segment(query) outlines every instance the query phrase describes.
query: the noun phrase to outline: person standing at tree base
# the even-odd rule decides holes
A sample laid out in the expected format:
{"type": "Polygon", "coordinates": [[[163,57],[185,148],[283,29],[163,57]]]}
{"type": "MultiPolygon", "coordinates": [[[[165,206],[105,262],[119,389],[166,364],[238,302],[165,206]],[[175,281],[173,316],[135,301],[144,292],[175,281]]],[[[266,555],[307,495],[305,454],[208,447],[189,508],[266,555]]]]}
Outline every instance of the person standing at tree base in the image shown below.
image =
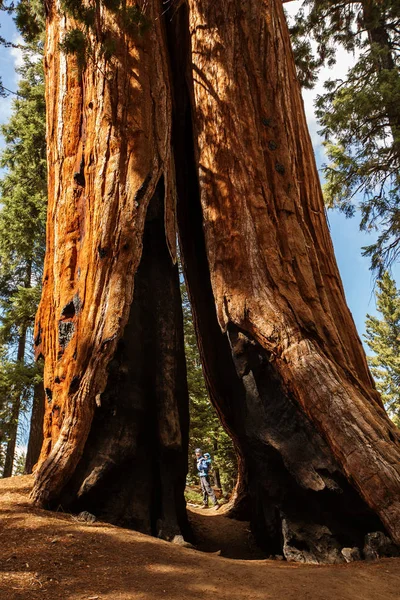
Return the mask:
{"type": "Polygon", "coordinates": [[[208,508],[208,499],[210,498],[217,511],[220,506],[216,498],[214,490],[213,490],[210,482],[209,473],[211,466],[211,459],[210,454],[206,453],[203,455],[201,448],[196,448],[195,452],[197,463],[197,467],[199,474],[200,481],[203,498],[203,508],[208,508]]]}

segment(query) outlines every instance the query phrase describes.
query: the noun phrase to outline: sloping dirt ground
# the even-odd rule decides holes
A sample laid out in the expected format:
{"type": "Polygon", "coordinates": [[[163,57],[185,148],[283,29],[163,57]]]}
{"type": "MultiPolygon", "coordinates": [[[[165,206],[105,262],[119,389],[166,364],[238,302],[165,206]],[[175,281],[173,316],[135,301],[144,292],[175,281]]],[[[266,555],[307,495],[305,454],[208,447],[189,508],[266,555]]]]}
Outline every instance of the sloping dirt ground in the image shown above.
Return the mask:
{"type": "MultiPolygon", "coordinates": [[[[203,600],[211,597],[224,600],[400,600],[400,559],[387,559],[373,563],[357,563],[335,566],[308,566],[268,560],[234,560],[213,554],[184,548],[131,531],[101,523],[87,524],[78,522],[73,516],[33,509],[27,498],[33,479],[29,476],[0,481],[0,508],[1,518],[0,541],[0,600],[161,600],[203,600]]],[[[225,517],[210,512],[213,516],[200,515],[200,519],[214,520],[213,531],[218,527],[218,520],[225,517]]],[[[235,525],[231,521],[225,534],[235,525]]]]}
{"type": "Polygon", "coordinates": [[[195,544],[197,549],[203,552],[214,553],[226,558],[248,560],[259,560],[267,558],[266,554],[257,546],[249,528],[250,524],[244,521],[237,521],[226,517],[228,506],[221,506],[217,512],[215,508],[203,509],[194,505],[188,505],[188,512],[189,519],[196,538],[195,544]]]}

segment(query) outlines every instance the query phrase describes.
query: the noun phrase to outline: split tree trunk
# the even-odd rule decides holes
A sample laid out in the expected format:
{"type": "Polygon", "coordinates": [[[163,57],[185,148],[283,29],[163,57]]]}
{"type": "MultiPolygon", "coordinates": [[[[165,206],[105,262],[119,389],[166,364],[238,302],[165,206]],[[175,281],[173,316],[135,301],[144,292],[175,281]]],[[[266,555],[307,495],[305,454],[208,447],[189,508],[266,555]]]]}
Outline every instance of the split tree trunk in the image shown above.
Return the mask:
{"type": "Polygon", "coordinates": [[[41,504],[91,510],[110,520],[168,536],[185,527],[183,501],[187,440],[187,398],[182,351],[182,321],[179,306],[177,273],[167,250],[174,254],[175,224],[173,151],[175,159],[179,234],[185,272],[210,396],[239,453],[240,505],[248,504],[257,538],[273,553],[284,552],[288,560],[339,561],[342,546],[361,545],[365,533],[384,528],[399,542],[399,434],[386,416],[367,367],[363,350],[345,301],[326,222],[323,203],[281,3],[256,0],[189,0],[163,19],[161,1],[142,2],[152,28],[142,39],[125,34],[117,17],[101,7],[92,41],[95,54],[80,76],[72,58],[59,53],[58,46],[71,22],[60,14],[58,2],[50,3],[46,57],[49,157],[49,220],[43,296],[36,324],[36,347],[45,358],[46,413],[44,446],[32,498],[41,504]],[[98,47],[106,29],[116,38],[116,54],[106,65],[98,47]]]}

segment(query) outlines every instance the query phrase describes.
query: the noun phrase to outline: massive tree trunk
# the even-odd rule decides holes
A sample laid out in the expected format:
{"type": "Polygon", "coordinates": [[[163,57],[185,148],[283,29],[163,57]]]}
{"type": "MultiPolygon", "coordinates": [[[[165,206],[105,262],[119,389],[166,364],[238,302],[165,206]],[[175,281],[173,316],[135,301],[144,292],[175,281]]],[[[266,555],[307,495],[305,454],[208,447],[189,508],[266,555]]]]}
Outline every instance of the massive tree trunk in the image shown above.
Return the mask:
{"type": "MultiPolygon", "coordinates": [[[[395,541],[400,542],[400,493],[399,434],[385,413],[367,367],[364,353],[345,300],[326,221],[323,202],[281,2],[227,0],[218,4],[210,0],[189,0],[193,83],[193,123],[196,148],[194,157],[200,188],[206,252],[218,322],[229,342],[243,394],[242,406],[232,402],[236,433],[242,428],[240,440],[249,471],[249,488],[263,516],[270,537],[279,540],[282,528],[286,544],[292,523],[327,525],[337,543],[360,542],[360,534],[366,528],[379,526],[373,513],[377,514],[395,541]],[[353,525],[359,534],[354,536],[353,525]]],[[[210,335],[198,320],[200,338],[210,335]]],[[[202,356],[208,362],[207,350],[202,356]]]]}
{"type": "Polygon", "coordinates": [[[147,35],[129,34],[122,29],[122,16],[98,5],[94,30],[90,32],[92,53],[82,73],[75,58],[58,51],[66,32],[78,25],[62,13],[59,1],[47,3],[46,86],[49,186],[47,244],[42,297],[36,321],[35,351],[45,358],[44,381],[47,400],[44,441],[33,495],[34,501],[48,506],[83,507],[114,522],[128,523],[142,530],[169,536],[186,527],[183,493],[187,464],[188,405],[183,347],[183,329],[175,251],[176,243],[169,80],[160,2],[146,3],[146,18],[153,24],[147,35]],[[108,61],[102,50],[102,43],[114,39],[114,56],[108,61]]]}
{"type": "Polygon", "coordinates": [[[143,37],[125,34],[118,16],[101,7],[92,36],[92,56],[81,76],[72,57],[58,53],[58,45],[71,21],[60,14],[57,1],[49,7],[46,57],[49,159],[49,220],[43,296],[36,323],[36,350],[45,357],[46,416],[44,445],[32,498],[41,504],[91,510],[104,518],[168,537],[186,526],[183,502],[187,438],[187,399],[177,272],[173,264],[175,239],[175,178],[178,198],[177,216],[183,263],[210,396],[238,451],[241,483],[237,498],[248,510],[259,541],[273,553],[284,552],[288,560],[339,561],[342,546],[361,545],[365,533],[381,529],[400,542],[399,434],[386,416],[367,367],[362,347],[346,303],[327,227],[322,197],[280,1],[196,0],[175,4],[163,19],[160,0],[142,3],[152,27],[143,37]],[[115,55],[108,64],[99,51],[105,29],[115,37],[115,55]]]}

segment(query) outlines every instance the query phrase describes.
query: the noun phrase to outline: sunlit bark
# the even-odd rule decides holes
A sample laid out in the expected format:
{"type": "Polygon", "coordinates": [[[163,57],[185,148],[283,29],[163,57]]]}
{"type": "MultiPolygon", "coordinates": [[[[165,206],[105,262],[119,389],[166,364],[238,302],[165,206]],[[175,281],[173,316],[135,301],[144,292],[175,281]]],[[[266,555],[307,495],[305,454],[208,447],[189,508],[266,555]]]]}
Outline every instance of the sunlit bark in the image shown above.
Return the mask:
{"type": "Polygon", "coordinates": [[[250,443],[258,448],[243,450],[248,459],[262,466],[261,447],[277,450],[285,467],[302,487],[321,494],[334,487],[335,473],[342,473],[395,539],[400,542],[400,487],[399,434],[385,413],[367,367],[364,352],[346,303],[327,225],[322,196],[281,2],[227,0],[221,4],[208,0],[189,0],[189,27],[191,35],[195,156],[200,192],[207,257],[218,323],[229,339],[236,368],[245,392],[243,448],[250,443]]]}

